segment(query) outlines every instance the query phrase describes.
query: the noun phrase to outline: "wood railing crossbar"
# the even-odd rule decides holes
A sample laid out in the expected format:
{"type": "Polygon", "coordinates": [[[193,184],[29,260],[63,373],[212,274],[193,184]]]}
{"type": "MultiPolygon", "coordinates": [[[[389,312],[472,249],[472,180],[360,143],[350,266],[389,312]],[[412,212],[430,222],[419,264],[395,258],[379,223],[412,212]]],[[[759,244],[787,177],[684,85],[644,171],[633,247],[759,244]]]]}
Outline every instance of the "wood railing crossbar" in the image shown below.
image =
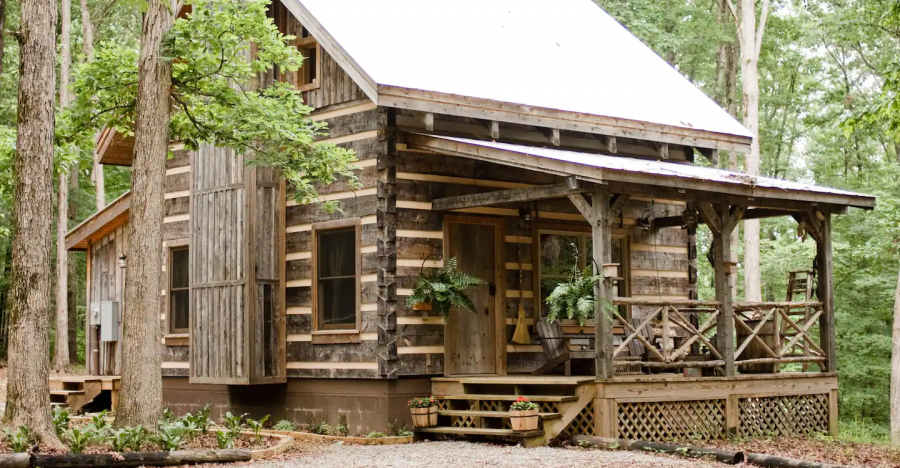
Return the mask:
{"type": "Polygon", "coordinates": [[[699,330],[695,328],[675,309],[675,313],[682,323],[678,325],[693,334],[679,349],[673,356],[673,360],[680,358],[682,354],[686,354],[688,349],[695,341],[700,340],[706,345],[712,354],[719,359],[724,359],[715,347],[705,336],[706,331],[716,324],[718,314],[718,310],[714,313],[700,326],[699,330]]]}
{"type": "MultiPolygon", "coordinates": [[[[661,361],[665,361],[664,357],[655,349],[657,348],[637,332],[645,325],[643,324],[636,329],[626,320],[617,313],[612,314],[622,323],[624,327],[632,332],[631,336],[637,339],[643,343],[648,352],[652,354],[661,361]]],[[[659,313],[659,309],[655,314],[651,315],[644,323],[648,323],[659,313]]]]}
{"type": "MultiPolygon", "coordinates": [[[[620,354],[628,345],[635,337],[639,336],[639,331],[649,324],[657,315],[661,311],[662,307],[661,307],[654,312],[654,313],[650,315],[636,328],[634,332],[627,337],[616,349],[613,353],[614,358],[620,354]]],[[[627,321],[616,313],[614,313],[617,319],[621,322],[627,326],[627,321]]]]}
{"type": "Polygon", "coordinates": [[[826,354],[809,336],[806,332],[819,318],[822,314],[824,310],[818,309],[804,325],[801,329],[787,314],[780,310],[782,316],[798,333],[789,341],[787,345],[783,347],[783,351],[789,351],[801,337],[808,343],[810,348],[821,356],[825,356],[826,354]]]}
{"type": "Polygon", "coordinates": [[[754,340],[763,347],[765,351],[770,357],[776,358],[779,356],[760,338],[759,338],[758,333],[773,315],[775,312],[776,308],[772,308],[765,314],[757,325],[757,326],[752,329],[745,323],[736,317],[735,319],[735,323],[740,325],[745,331],[749,331],[750,334],[735,352],[735,361],[740,356],[750,343],[750,342],[754,340]]]}

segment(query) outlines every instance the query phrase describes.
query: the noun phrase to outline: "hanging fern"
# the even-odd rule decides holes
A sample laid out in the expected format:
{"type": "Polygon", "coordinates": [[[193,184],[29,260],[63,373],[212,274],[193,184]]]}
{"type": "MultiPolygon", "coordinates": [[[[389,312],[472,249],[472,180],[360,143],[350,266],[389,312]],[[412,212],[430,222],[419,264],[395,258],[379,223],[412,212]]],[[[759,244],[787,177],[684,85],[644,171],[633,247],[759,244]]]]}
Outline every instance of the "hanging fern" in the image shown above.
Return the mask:
{"type": "Polygon", "coordinates": [[[443,267],[419,276],[414,286],[412,294],[407,298],[407,305],[412,308],[418,304],[430,304],[433,310],[439,312],[446,322],[449,317],[451,308],[455,306],[476,313],[475,305],[465,292],[468,288],[484,284],[484,281],[457,269],[457,260],[455,257],[446,260],[443,267]]]}
{"type": "MultiPolygon", "coordinates": [[[[547,318],[551,323],[563,317],[569,319],[577,319],[582,326],[589,319],[594,318],[594,282],[603,280],[603,276],[591,274],[593,270],[589,267],[582,270],[575,267],[567,282],[559,283],[546,300],[549,310],[547,318]]],[[[604,311],[614,306],[608,301],[604,301],[604,311]]]]}

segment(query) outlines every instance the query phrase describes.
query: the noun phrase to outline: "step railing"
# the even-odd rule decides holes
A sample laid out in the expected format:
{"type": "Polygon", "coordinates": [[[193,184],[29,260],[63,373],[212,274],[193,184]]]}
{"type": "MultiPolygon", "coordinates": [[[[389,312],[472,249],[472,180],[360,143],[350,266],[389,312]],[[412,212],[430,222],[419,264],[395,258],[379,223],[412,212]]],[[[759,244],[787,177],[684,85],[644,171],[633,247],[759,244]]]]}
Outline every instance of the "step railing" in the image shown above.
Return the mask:
{"type": "Polygon", "coordinates": [[[772,372],[780,372],[782,364],[801,363],[805,364],[825,362],[828,356],[811,333],[811,329],[818,324],[824,314],[824,310],[821,302],[735,302],[734,307],[734,326],[743,333],[738,334],[737,347],[734,354],[735,364],[740,368],[763,365],[774,366],[772,372]],[[747,356],[747,352],[753,346],[757,354],[764,353],[765,357],[747,356]]]}

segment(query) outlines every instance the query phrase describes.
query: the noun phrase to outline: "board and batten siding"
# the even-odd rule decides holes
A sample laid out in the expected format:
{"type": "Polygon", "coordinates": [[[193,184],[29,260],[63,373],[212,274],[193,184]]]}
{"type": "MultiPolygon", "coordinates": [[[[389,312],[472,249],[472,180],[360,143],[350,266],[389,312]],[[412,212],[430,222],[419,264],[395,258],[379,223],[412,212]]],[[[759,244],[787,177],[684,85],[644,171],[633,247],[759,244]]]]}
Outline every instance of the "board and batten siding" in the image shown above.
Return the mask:
{"type": "Polygon", "coordinates": [[[168,284],[169,280],[168,263],[169,249],[172,242],[184,242],[190,239],[190,213],[191,164],[192,152],[180,148],[173,151],[174,156],[166,161],[166,173],[164,181],[164,215],[162,255],[162,267],[160,311],[160,329],[162,336],[162,372],[164,376],[178,376],[187,377],[189,373],[189,362],[190,352],[188,336],[170,334],[168,311],[168,284]]]}

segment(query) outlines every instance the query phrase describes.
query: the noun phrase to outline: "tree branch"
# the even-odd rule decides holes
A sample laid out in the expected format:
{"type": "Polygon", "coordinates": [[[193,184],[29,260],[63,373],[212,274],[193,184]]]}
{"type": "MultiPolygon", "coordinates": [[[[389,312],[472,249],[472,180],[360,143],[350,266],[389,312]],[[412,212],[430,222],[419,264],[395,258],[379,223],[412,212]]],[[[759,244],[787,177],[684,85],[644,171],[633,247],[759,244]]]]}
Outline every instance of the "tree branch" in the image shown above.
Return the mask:
{"type": "Polygon", "coordinates": [[[732,0],[724,0],[725,4],[727,5],[729,10],[731,13],[737,27],[740,28],[740,19],[735,5],[732,0]]]}
{"type": "Polygon", "coordinates": [[[762,40],[769,11],[770,0],[763,0],[763,3],[757,31],[756,30],[754,57],[758,61],[761,49],[762,40]]]}

